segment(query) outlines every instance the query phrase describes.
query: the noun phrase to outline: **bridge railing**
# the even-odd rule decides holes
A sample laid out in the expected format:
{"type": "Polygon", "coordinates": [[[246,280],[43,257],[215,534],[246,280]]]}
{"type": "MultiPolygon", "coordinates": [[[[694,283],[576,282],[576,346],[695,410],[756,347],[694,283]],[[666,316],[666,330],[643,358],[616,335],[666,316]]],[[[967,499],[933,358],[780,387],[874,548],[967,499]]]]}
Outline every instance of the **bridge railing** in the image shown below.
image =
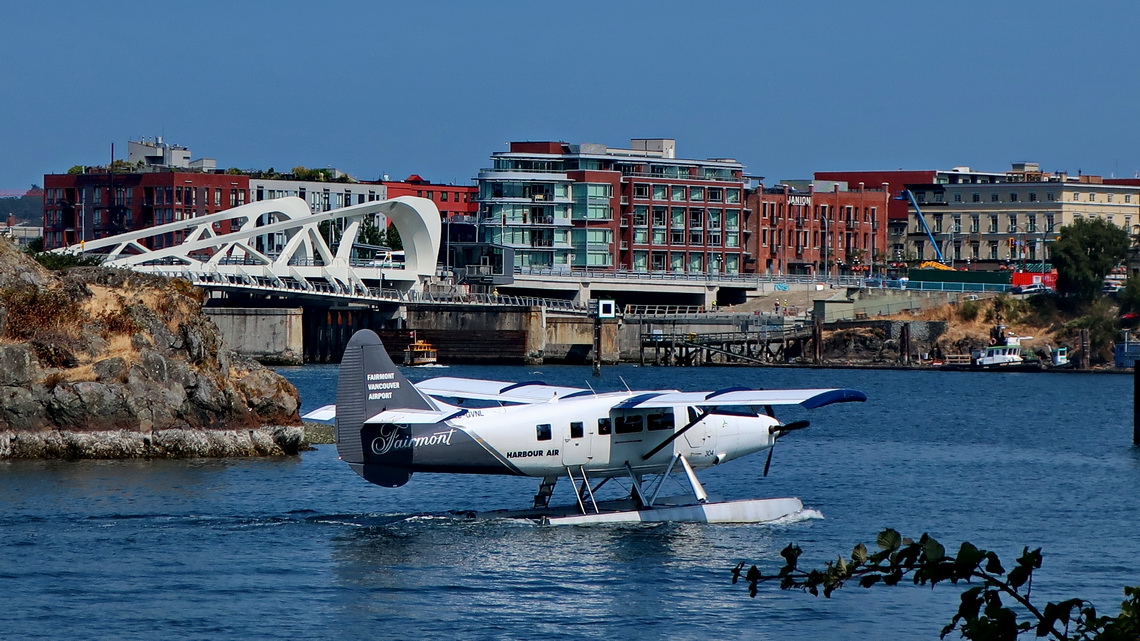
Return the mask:
{"type": "Polygon", "coordinates": [[[787,274],[783,275],[763,274],[701,273],[692,273],[653,271],[610,270],[561,267],[525,267],[517,266],[513,269],[516,275],[530,275],[573,280],[609,280],[664,281],[714,283],[729,283],[744,286],[755,284],[768,283],[824,284],[855,287],[863,285],[865,277],[844,275],[840,276],[822,276],[803,274],[787,274]]]}
{"type": "Polygon", "coordinates": [[[155,270],[155,274],[175,278],[182,278],[196,285],[208,288],[233,288],[257,291],[285,292],[309,295],[316,294],[332,297],[386,302],[441,304],[468,304],[498,306],[535,306],[568,313],[587,313],[587,307],[570,300],[488,294],[443,293],[415,291],[404,291],[386,288],[350,289],[336,286],[326,281],[298,281],[291,278],[276,278],[248,275],[155,270]]]}

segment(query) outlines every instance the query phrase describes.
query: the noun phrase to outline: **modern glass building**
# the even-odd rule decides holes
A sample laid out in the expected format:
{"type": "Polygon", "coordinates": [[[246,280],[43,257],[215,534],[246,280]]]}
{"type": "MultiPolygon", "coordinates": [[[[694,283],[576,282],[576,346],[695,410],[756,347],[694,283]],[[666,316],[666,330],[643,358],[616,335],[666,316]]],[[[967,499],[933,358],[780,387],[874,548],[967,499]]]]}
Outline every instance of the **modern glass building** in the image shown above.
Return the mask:
{"type": "Polygon", "coordinates": [[[482,242],[513,248],[515,268],[525,271],[617,270],[682,273],[737,273],[745,271],[748,209],[745,204],[743,165],[731,159],[688,160],[676,158],[674,139],[634,139],[627,150],[596,144],[570,144],[563,142],[512,142],[509,151],[492,154],[492,166],[478,173],[479,237],[482,242]]]}

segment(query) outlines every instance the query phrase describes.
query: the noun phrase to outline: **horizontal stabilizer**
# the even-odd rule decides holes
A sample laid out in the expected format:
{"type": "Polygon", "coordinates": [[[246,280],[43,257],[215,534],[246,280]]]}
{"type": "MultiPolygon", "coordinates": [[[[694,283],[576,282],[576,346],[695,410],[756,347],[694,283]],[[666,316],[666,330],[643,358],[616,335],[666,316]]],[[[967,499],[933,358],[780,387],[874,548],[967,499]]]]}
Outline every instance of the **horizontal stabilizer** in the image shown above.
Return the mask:
{"type": "Polygon", "coordinates": [[[336,404],[329,404],[319,408],[302,416],[303,420],[307,421],[332,424],[335,420],[336,416],[336,404]]]}
{"type": "Polygon", "coordinates": [[[859,402],[866,401],[866,395],[856,390],[848,389],[799,389],[777,390],[748,390],[734,389],[721,392],[673,392],[640,394],[615,405],[619,409],[667,407],[682,405],[701,407],[730,406],[800,405],[808,409],[812,409],[839,402],[859,402]]]}
{"type": "Polygon", "coordinates": [[[490,380],[447,377],[438,377],[419,382],[416,386],[421,392],[436,397],[444,397],[494,401],[525,404],[547,402],[577,394],[591,393],[588,389],[548,385],[539,381],[516,383],[490,380]]]}
{"type": "Polygon", "coordinates": [[[403,409],[399,410],[388,410],[380,413],[366,420],[364,424],[435,424],[466,413],[465,409],[451,408],[445,411],[403,409]]]}

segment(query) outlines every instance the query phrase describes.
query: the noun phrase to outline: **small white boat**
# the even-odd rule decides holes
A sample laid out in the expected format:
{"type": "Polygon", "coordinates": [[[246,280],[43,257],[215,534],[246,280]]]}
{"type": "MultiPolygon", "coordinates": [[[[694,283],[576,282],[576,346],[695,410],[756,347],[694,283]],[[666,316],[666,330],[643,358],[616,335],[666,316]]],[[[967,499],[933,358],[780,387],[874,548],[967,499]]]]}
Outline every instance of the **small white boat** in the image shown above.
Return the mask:
{"type": "Polygon", "coordinates": [[[972,371],[1038,371],[1042,369],[1040,360],[1032,356],[1025,356],[1021,342],[1033,338],[1029,336],[1020,336],[1006,331],[1006,326],[998,324],[991,330],[990,344],[982,350],[976,350],[969,355],[948,355],[940,368],[947,370],[972,371]]]}

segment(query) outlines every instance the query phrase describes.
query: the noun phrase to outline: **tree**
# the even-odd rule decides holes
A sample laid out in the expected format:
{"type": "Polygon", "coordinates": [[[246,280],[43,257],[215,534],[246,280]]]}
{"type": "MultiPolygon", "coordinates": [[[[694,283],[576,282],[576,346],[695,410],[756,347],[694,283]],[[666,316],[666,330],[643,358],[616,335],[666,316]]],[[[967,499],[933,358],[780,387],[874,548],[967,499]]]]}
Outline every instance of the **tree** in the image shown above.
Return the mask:
{"type": "Polygon", "coordinates": [[[944,546],[925,533],[917,541],[903,537],[892,528],[879,533],[876,541],[879,551],[872,554],[863,543],[856,545],[849,560],[841,556],[822,569],[800,570],[797,563],[802,551],[795,543],[788,546],[780,553],[786,563],[777,574],[765,575],[755,565],[744,573],[744,562],[734,568],[732,580],[735,584],[743,575],[752,597],[756,597],[759,583],[778,580],[782,589],[798,589],[818,596],[821,590],[826,598],[850,580],[856,580],[864,589],[880,584],[893,587],[909,576],[915,585],[978,583],[962,592],[959,610],[941,632],[942,639],[957,628],[963,638],[977,640],[1016,640],[1019,635],[1033,631],[1037,637],[1048,637],[1062,641],[1090,640],[1107,641],[1137,640],[1140,636],[1140,586],[1123,588],[1126,598],[1117,617],[1099,615],[1092,603],[1076,598],[1039,607],[1031,601],[1033,572],[1041,567],[1042,557],[1040,548],[1031,551],[1026,547],[1014,566],[1007,571],[996,554],[976,547],[968,542],[962,543],[956,556],[948,555],[944,546]]]}
{"type": "Polygon", "coordinates": [[[1121,313],[1140,313],[1140,277],[1134,276],[1130,276],[1125,282],[1125,286],[1117,295],[1121,313]]]}
{"type": "Polygon", "coordinates": [[[1130,244],[1127,232],[1101,219],[1079,219],[1060,229],[1060,236],[1053,244],[1051,252],[1053,262],[1058,272],[1057,287],[1059,293],[1071,295],[1081,302],[1093,301],[1100,294],[1104,277],[1127,256],[1130,244]]]}
{"type": "Polygon", "coordinates": [[[381,246],[385,245],[386,237],[385,232],[381,230],[374,220],[370,218],[364,221],[361,227],[358,237],[358,241],[363,244],[381,246]]]}
{"type": "Polygon", "coordinates": [[[395,225],[390,224],[387,228],[386,233],[386,239],[384,244],[393,250],[402,250],[403,248],[402,239],[395,225]]]}

